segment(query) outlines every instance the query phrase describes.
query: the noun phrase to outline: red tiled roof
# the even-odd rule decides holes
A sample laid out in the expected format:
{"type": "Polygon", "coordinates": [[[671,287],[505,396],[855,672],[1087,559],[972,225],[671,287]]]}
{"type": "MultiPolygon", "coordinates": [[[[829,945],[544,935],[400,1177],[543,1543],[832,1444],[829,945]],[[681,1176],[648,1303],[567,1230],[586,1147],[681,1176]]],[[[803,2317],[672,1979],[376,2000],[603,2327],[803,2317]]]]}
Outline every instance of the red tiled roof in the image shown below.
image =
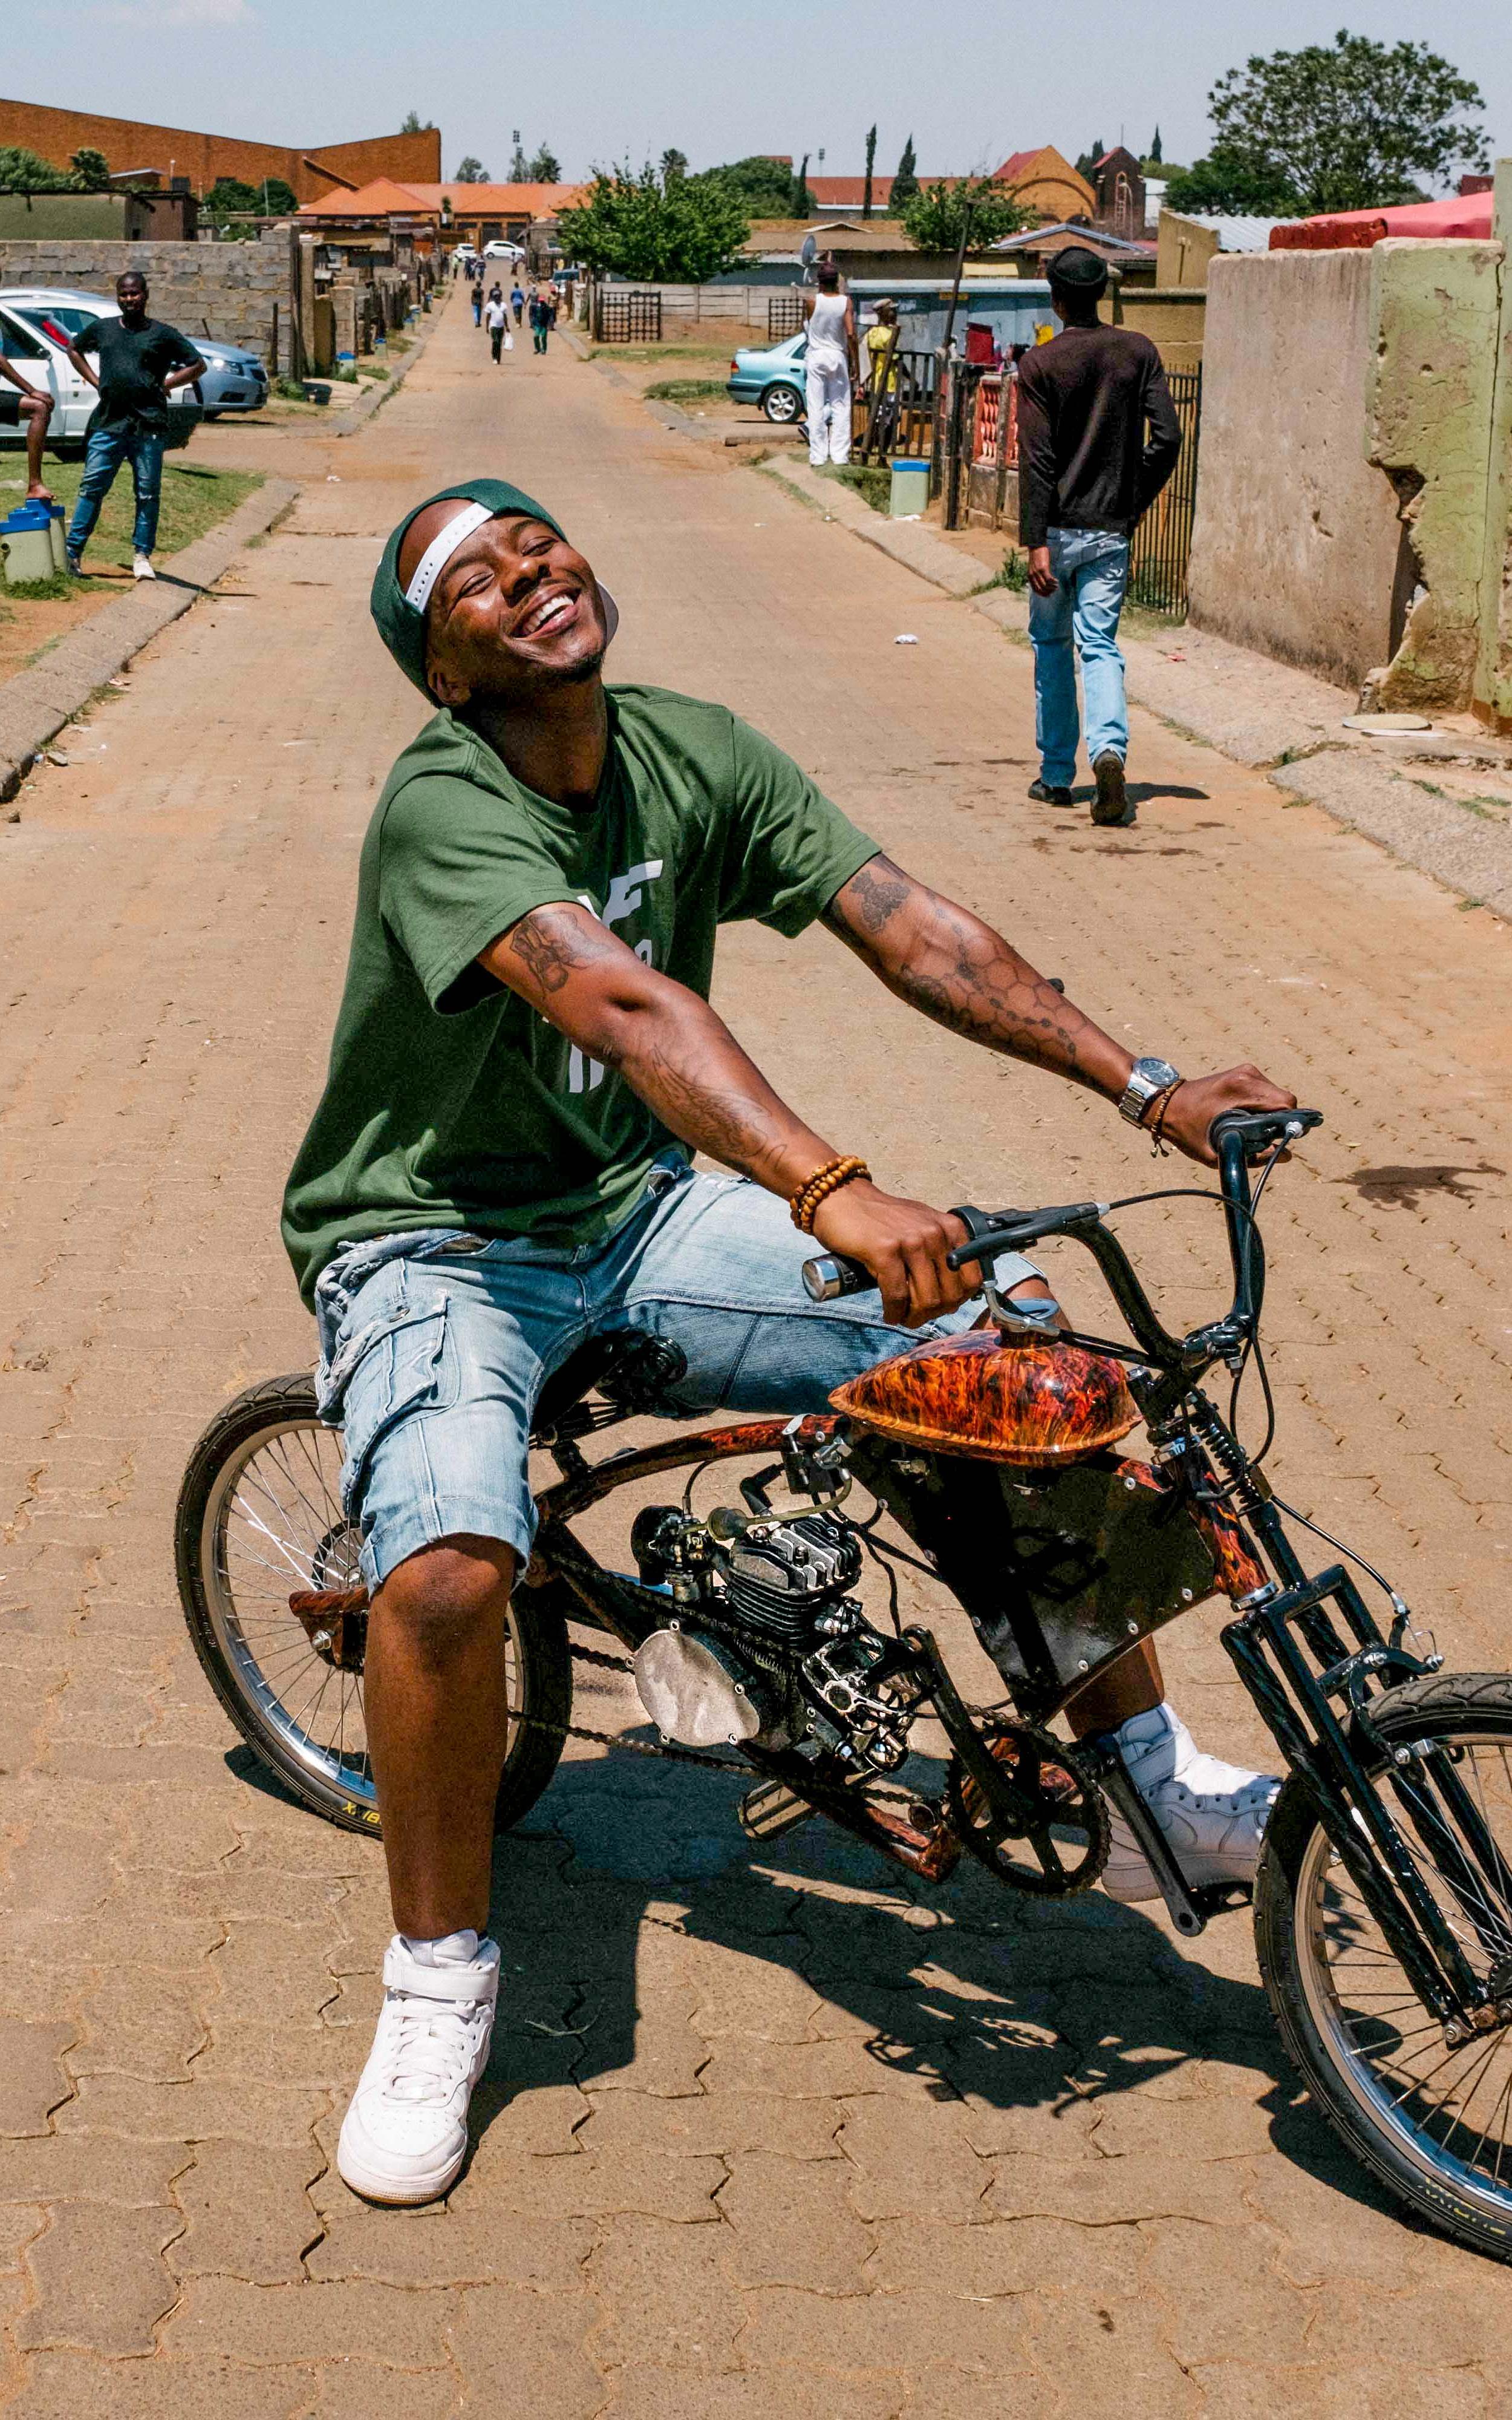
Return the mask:
{"type": "Polygon", "coordinates": [[[301,206],[300,215],[325,218],[358,218],[393,215],[438,214],[440,203],[426,203],[422,197],[422,189],[406,187],[387,178],[380,178],[352,192],[334,192],[301,206]]]}
{"type": "Polygon", "coordinates": [[[443,198],[449,200],[454,211],[468,215],[547,217],[586,196],[586,186],[565,182],[464,183],[455,182],[415,186],[411,189],[431,209],[440,209],[443,198]]]}

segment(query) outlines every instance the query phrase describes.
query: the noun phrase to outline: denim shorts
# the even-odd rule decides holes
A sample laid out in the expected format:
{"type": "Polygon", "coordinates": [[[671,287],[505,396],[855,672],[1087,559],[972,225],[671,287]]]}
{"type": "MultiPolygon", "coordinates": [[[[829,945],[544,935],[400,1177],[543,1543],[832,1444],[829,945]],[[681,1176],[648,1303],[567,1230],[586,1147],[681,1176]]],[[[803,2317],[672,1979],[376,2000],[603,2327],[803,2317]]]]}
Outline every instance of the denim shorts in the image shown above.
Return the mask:
{"type": "MultiPolygon", "coordinates": [[[[402,1560],[451,1535],[472,1534],[501,1541],[527,1557],[536,1527],[528,1472],[528,1439],[540,1387],[591,1334],[629,1328],[679,1345],[687,1368],[670,1398],[680,1411],[822,1412],[832,1389],[885,1357],[973,1324],[980,1299],[919,1330],[886,1325],[875,1290],[823,1305],[809,1300],[799,1272],[817,1247],[793,1226],[784,1202],[744,1178],[697,1173],[671,1155],[654,1170],[647,1196],[609,1239],[573,1250],[429,1229],[347,1246],[321,1273],[316,1297],[322,1355],[317,1382],[322,1418],[345,1425],[344,1505],[361,1534],[363,1578],[375,1590],[402,1560]]],[[[1032,1273],[1031,1263],[1000,1262],[1004,1285],[1032,1273]]]]}

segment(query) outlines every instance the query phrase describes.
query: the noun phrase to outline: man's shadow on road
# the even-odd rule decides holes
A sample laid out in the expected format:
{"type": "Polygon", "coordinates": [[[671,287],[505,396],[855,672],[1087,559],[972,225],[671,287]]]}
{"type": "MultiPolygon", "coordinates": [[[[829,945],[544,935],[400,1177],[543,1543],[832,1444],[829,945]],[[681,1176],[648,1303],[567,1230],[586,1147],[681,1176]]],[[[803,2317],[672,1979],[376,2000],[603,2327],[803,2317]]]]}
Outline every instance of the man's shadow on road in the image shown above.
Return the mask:
{"type": "MultiPolygon", "coordinates": [[[[1141,1912],[1095,1893],[1039,1901],[1009,1889],[966,1857],[947,1885],[931,1887],[820,1818],[775,1841],[750,1843],[734,1823],[739,1786],[694,1768],[624,1754],[563,1766],[522,1829],[498,1841],[491,1923],[504,1959],[493,2061],[473,2102],[477,2139],[508,2103],[537,2089],[624,2075],[635,2060],[641,2005],[656,2006],[659,2058],[686,2058],[686,2077],[665,2075],[650,2088],[690,2093],[712,2052],[712,2086],[761,2053],[764,1978],[680,1951],[674,1941],[711,1945],[770,1968],[771,2040],[792,2045],[805,2031],[790,1978],[830,2005],[859,2057],[918,2080],[926,2096],[1026,2114],[1024,2128],[1003,2127],[1005,2144],[1032,2155],[1052,2148],[1046,2122],[1208,2060],[1257,2074],[1273,2148],[1319,2179],[1412,2225],[1344,2152],[1304,2096],[1257,1982],[1213,1972],[1199,1943],[1184,1953],[1141,1912]],[[707,1993],[711,2023],[688,2043],[695,1995],[707,1993]]],[[[1151,2151],[1180,2138],[1180,2118],[1167,2099],[1148,2100],[1151,2151]]],[[[1233,1955],[1219,1928],[1249,1924],[1245,1911],[1218,1918],[1210,1938],[1220,1963],[1233,1955]]]]}

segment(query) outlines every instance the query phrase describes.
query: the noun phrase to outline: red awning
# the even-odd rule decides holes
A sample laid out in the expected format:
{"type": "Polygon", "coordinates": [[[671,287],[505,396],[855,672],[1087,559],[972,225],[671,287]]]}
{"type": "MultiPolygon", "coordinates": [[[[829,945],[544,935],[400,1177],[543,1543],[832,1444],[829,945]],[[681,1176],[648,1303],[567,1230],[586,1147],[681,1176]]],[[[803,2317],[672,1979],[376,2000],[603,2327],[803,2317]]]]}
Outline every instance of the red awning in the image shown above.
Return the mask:
{"type": "Polygon", "coordinates": [[[1269,240],[1271,249],[1367,248],[1387,237],[1487,240],[1491,236],[1493,195],[1489,192],[1463,196],[1456,195],[1435,202],[1327,214],[1273,227],[1269,240]]]}

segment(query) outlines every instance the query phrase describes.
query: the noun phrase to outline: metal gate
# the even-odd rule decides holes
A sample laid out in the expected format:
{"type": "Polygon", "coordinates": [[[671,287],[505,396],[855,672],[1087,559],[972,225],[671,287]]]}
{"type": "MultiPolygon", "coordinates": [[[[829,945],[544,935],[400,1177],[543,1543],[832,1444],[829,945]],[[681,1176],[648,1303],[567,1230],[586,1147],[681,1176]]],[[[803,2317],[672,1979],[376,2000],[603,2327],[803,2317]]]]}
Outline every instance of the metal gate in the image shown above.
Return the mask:
{"type": "Polygon", "coordinates": [[[795,289],[792,293],[769,296],[767,302],[767,334],[769,342],[775,344],[798,333],[803,324],[803,294],[795,289]]]}
{"type": "Polygon", "coordinates": [[[1192,370],[1168,372],[1167,382],[1182,432],[1182,446],[1175,473],[1136,529],[1131,547],[1129,601],[1180,619],[1187,613],[1187,578],[1197,481],[1201,399],[1201,366],[1192,370]]]}
{"type": "Polygon", "coordinates": [[[662,298],[659,290],[646,291],[602,286],[595,288],[594,310],[594,341],[607,344],[660,343],[662,339],[662,298]]]}

